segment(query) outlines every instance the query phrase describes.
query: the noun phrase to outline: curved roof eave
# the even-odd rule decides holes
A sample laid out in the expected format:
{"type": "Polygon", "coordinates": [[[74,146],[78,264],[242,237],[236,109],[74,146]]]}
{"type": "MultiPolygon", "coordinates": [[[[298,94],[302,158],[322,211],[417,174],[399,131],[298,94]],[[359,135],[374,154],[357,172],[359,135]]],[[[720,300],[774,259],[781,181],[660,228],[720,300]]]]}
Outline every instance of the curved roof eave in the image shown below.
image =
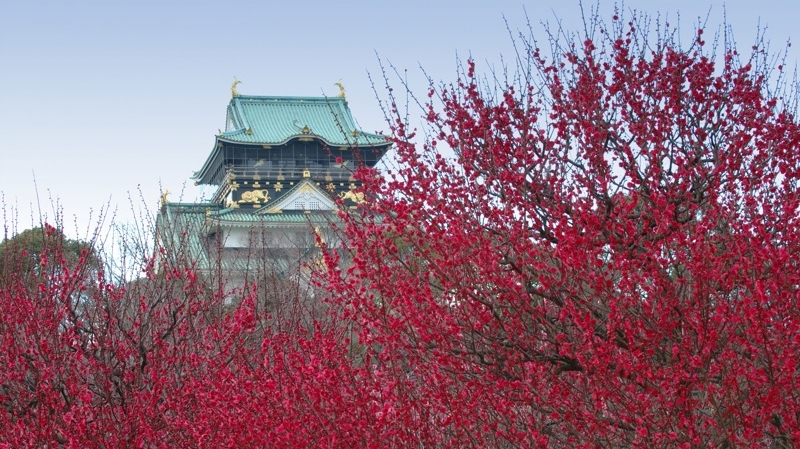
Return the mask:
{"type": "Polygon", "coordinates": [[[218,134],[215,138],[214,146],[212,150],[201,168],[201,169],[193,173],[192,177],[190,179],[195,179],[195,185],[199,185],[201,184],[199,180],[203,178],[210,166],[216,155],[219,150],[218,144],[220,140],[220,136],[218,134]]]}
{"type": "MultiPolygon", "coordinates": [[[[342,146],[363,148],[390,146],[391,142],[384,137],[378,134],[365,134],[375,139],[384,138],[384,142],[367,142],[365,143],[359,142],[357,138],[353,141],[337,142],[331,142],[322,136],[314,134],[296,134],[280,141],[260,141],[254,140],[250,141],[225,138],[225,133],[216,137],[217,141],[221,141],[226,143],[239,144],[270,145],[284,145],[294,140],[306,138],[312,138],[318,140],[331,147],[342,147],[342,146]]],[[[237,130],[226,133],[237,134],[245,133],[245,130],[237,130]]]]}

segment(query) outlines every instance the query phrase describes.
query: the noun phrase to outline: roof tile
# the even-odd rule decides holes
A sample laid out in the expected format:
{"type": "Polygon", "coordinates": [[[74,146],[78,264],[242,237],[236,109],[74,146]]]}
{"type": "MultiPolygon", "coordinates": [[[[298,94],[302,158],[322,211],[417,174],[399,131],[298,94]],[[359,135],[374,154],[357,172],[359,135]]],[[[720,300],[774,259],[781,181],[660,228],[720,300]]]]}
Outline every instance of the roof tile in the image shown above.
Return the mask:
{"type": "Polygon", "coordinates": [[[317,138],[332,146],[361,146],[388,145],[387,139],[381,135],[363,132],[357,128],[345,99],[340,97],[296,97],[274,96],[235,96],[228,105],[228,129],[218,137],[222,140],[245,143],[274,144],[282,144],[294,138],[310,137],[317,138]]]}

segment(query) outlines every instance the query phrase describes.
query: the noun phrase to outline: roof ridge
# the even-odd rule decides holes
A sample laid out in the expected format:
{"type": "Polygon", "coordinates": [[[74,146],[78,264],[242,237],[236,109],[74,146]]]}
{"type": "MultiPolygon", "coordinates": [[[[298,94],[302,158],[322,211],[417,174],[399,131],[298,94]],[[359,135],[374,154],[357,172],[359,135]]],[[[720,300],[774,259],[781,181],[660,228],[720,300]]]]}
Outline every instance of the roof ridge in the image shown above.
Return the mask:
{"type": "Polygon", "coordinates": [[[289,96],[271,95],[267,96],[261,95],[240,95],[233,98],[236,99],[246,99],[269,100],[280,100],[321,101],[336,102],[347,103],[346,99],[342,97],[332,96],[289,96]]]}
{"type": "Polygon", "coordinates": [[[247,130],[250,129],[250,125],[244,106],[243,108],[238,95],[231,100],[235,103],[234,109],[236,109],[241,121],[241,129],[247,130]]]}

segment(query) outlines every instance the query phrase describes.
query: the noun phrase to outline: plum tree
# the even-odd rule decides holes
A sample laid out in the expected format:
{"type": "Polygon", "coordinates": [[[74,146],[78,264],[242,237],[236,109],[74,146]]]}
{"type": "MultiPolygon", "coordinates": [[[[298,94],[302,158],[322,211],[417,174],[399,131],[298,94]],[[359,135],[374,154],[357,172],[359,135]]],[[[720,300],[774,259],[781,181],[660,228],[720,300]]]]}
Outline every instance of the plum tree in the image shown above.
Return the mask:
{"type": "Polygon", "coordinates": [[[518,69],[505,80],[482,79],[471,59],[456,83],[431,87],[422,108],[423,130],[414,129],[393,100],[389,101],[398,167],[383,178],[364,168],[358,175],[370,200],[359,215],[346,218],[353,265],[345,272],[331,272],[329,279],[368,343],[385,366],[402,367],[415,379],[408,401],[424,401],[425,420],[447,433],[456,446],[641,447],[795,447],[800,439],[800,367],[799,193],[798,184],[800,130],[782,66],[770,64],[761,46],[747,60],[724,35],[709,51],[702,28],[685,48],[667,25],[655,39],[635,14],[627,20],[615,15],[608,26],[595,17],[581,36],[550,35],[548,56],[532,38],[521,40],[518,69]]]}

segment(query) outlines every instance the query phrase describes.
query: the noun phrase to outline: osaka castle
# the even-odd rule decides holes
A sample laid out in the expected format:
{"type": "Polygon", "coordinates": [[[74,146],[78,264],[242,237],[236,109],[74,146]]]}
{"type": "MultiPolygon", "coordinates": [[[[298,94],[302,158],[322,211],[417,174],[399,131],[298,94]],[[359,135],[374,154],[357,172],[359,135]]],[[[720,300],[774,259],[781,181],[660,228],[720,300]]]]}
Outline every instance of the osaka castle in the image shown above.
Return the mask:
{"type": "Polygon", "coordinates": [[[355,207],[365,200],[353,175],[354,168],[361,166],[374,167],[392,144],[383,136],[357,129],[340,82],[340,94],[335,97],[263,96],[240,95],[234,81],[231,98],[227,106],[224,130],[215,135],[210,152],[193,178],[196,184],[210,186],[212,192],[207,199],[197,203],[172,203],[164,193],[157,221],[157,239],[169,257],[179,257],[201,270],[223,270],[234,277],[245,277],[255,262],[263,265],[266,259],[274,270],[286,270],[316,251],[316,233],[324,239],[334,238],[329,231],[340,207],[355,207]]]}

